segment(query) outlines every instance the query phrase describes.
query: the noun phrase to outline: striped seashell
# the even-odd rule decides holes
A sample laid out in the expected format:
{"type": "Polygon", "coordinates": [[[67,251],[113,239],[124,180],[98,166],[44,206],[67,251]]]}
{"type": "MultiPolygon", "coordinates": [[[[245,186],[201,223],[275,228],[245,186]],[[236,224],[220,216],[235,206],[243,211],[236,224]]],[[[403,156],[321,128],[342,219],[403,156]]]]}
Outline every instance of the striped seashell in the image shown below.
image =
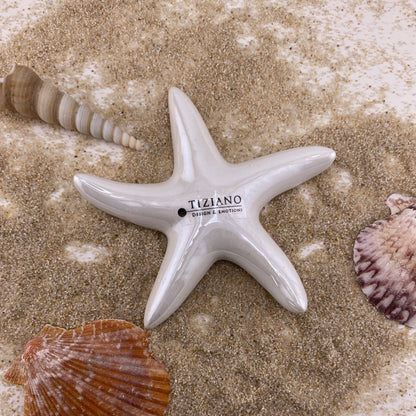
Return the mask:
{"type": "Polygon", "coordinates": [[[389,318],[411,327],[416,327],[416,198],[393,194],[388,198],[387,203],[391,210],[392,215],[384,219],[379,220],[364,228],[358,235],[354,245],[354,263],[358,281],[364,293],[372,304],[389,318]]]}
{"type": "Polygon", "coordinates": [[[163,364],[152,358],[147,347],[147,333],[139,328],[125,321],[109,320],[96,321],[73,330],[66,330],[48,325],[43,328],[35,338],[28,342],[22,354],[5,374],[5,379],[10,382],[25,385],[24,416],[63,415],[82,415],[86,416],[109,415],[123,416],[138,415],[163,415],[168,404],[170,391],[169,376],[163,364]]]}
{"type": "Polygon", "coordinates": [[[75,99],[61,91],[49,81],[42,80],[31,68],[21,65],[15,65],[10,73],[2,81],[0,78],[0,108],[6,107],[26,117],[39,118],[48,123],[59,125],[68,130],[75,130],[83,134],[119,144],[138,150],[142,148],[142,143],[132,136],[123,131],[111,121],[105,119],[84,105],[80,105],[75,99]]]}

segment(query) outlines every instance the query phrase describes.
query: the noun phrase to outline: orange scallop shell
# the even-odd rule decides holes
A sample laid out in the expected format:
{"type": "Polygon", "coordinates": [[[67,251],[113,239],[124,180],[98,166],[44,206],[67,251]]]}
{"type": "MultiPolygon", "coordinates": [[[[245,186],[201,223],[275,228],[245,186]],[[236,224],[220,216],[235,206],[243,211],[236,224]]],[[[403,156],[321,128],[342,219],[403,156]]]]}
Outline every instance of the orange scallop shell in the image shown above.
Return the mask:
{"type": "Polygon", "coordinates": [[[5,379],[10,382],[24,385],[25,394],[24,409],[24,416],[69,415],[99,416],[104,415],[163,415],[168,404],[170,391],[169,376],[164,365],[152,358],[148,349],[147,333],[134,325],[122,320],[100,320],[69,331],[64,329],[46,325],[35,338],[28,342],[21,356],[17,358],[5,375],[5,379]]]}

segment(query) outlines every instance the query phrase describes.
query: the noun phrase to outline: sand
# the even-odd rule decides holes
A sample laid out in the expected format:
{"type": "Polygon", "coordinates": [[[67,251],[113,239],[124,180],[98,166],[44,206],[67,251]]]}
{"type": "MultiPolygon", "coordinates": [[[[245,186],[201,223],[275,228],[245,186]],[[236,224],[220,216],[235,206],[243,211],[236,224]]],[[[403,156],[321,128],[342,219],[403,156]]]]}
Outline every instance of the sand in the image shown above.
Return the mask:
{"type": "MultiPolygon", "coordinates": [[[[72,183],[74,173],[85,172],[124,182],[148,183],[166,180],[174,169],[167,106],[167,90],[171,85],[183,89],[199,109],[223,157],[235,163],[297,146],[324,145],[338,152],[333,167],[303,185],[273,199],[261,213],[261,223],[294,264],[308,293],[309,309],[299,316],[283,309],[253,278],[236,266],[224,261],[216,263],[182,306],[171,318],[150,332],[151,350],[169,369],[173,389],[167,415],[348,415],[363,403],[360,391],[378,383],[381,373],[407,355],[413,344],[407,330],[385,319],[367,301],[356,283],[352,260],[353,241],[361,228],[390,212],[383,202],[393,192],[416,195],[412,173],[416,168],[416,130],[410,118],[399,117],[386,103],[391,95],[381,96],[381,86],[368,102],[342,92],[344,69],[357,63],[335,50],[347,44],[330,42],[315,31],[310,7],[320,8],[320,2],[304,2],[305,14],[294,12],[292,3],[190,1],[186,2],[62,1],[0,45],[0,74],[7,74],[15,62],[31,66],[44,78],[116,122],[144,143],[140,153],[88,138],[5,111],[0,114],[0,313],[0,341],[15,353],[47,323],[70,329],[97,319],[118,317],[142,326],[145,305],[166,250],[166,238],[158,232],[142,228],[102,213],[80,197],[72,183]]],[[[0,365],[5,369],[14,355],[8,351],[0,365]]],[[[384,11],[370,8],[376,17],[384,11]]]]}

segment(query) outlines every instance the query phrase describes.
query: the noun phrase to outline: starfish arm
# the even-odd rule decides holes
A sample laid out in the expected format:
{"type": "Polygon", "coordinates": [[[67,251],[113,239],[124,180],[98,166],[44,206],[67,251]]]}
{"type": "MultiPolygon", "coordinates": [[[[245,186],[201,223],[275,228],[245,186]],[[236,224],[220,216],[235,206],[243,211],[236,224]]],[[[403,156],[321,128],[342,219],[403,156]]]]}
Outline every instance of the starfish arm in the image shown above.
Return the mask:
{"type": "Polygon", "coordinates": [[[304,312],[307,306],[306,294],[299,277],[290,261],[263,228],[258,219],[261,207],[275,196],[294,187],[318,174],[330,166],[335,157],[335,152],[325,147],[307,147],[285,151],[235,165],[224,160],[217,149],[201,116],[188,97],[178,89],[172,88],[169,92],[169,104],[175,165],[172,177],[168,181],[157,184],[123,184],[88,175],[75,175],[74,180],[75,186],[86,199],[105,212],[142,226],[159,230],[168,236],[167,251],[146,307],[144,323],[147,328],[155,327],[169,317],[184,301],[213,263],[221,258],[230,260],[247,270],[281,305],[294,312],[304,312]]]}
{"type": "Polygon", "coordinates": [[[227,163],[218,151],[212,138],[200,114],[190,99],[180,90],[172,87],[169,91],[169,107],[174,156],[174,168],[173,177],[189,182],[194,180],[199,177],[210,177],[213,173],[213,167],[216,171],[226,169],[227,163]]]}
{"type": "Polygon", "coordinates": [[[168,318],[184,301],[199,282],[212,264],[217,260],[215,253],[210,250],[210,243],[211,239],[204,226],[199,224],[195,224],[191,226],[173,229],[168,235],[168,245],[166,253],[148,301],[145,312],[144,325],[147,328],[152,328],[158,325],[168,318]]]}
{"type": "Polygon", "coordinates": [[[175,187],[170,184],[169,181],[157,184],[130,184],[113,181],[86,174],[78,174],[74,176],[74,184],[83,197],[98,208],[112,215],[145,227],[156,229],[165,233],[168,229],[178,218],[176,206],[174,204],[174,196],[172,193],[175,187]]]}
{"type": "Polygon", "coordinates": [[[225,258],[237,264],[248,272],[284,307],[290,311],[300,313],[306,311],[307,307],[307,296],[298,274],[290,261],[280,248],[264,229],[259,222],[251,222],[243,224],[232,232],[228,232],[224,237],[223,242],[230,239],[234,240],[233,245],[226,242],[228,249],[224,250],[225,258]]]}
{"type": "Polygon", "coordinates": [[[229,176],[233,175],[236,184],[244,190],[247,200],[251,201],[255,211],[259,212],[262,207],[275,196],[288,190],[319,174],[330,166],[335,158],[335,152],[331,149],[324,147],[313,146],[292,149],[269,155],[235,165],[231,165],[233,169],[229,176]]]}

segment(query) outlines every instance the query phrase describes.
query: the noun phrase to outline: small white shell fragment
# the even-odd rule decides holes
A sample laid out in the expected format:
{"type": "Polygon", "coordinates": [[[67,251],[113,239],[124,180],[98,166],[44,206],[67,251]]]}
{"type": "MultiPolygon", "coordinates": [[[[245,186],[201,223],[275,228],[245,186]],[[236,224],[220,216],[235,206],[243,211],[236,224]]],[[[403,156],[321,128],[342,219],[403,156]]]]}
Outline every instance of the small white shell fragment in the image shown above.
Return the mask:
{"type": "Polygon", "coordinates": [[[298,254],[299,258],[304,259],[306,258],[314,252],[320,250],[324,249],[324,245],[322,241],[317,241],[306,245],[302,247],[298,254]]]}
{"type": "Polygon", "coordinates": [[[18,206],[1,192],[0,193],[0,217],[3,216],[6,218],[12,218],[17,216],[19,212],[18,206]]]}
{"type": "Polygon", "coordinates": [[[346,170],[340,170],[340,171],[336,173],[335,181],[336,179],[335,185],[336,189],[342,192],[347,192],[350,187],[351,189],[352,183],[352,179],[350,174],[351,173],[346,170]]]}
{"type": "Polygon", "coordinates": [[[210,315],[202,313],[198,313],[190,317],[190,326],[194,331],[199,333],[202,334],[207,334],[213,324],[213,317],[210,315]]]}
{"type": "Polygon", "coordinates": [[[108,250],[104,247],[100,246],[96,246],[89,244],[83,244],[79,242],[74,242],[71,244],[66,246],[65,249],[68,259],[82,263],[98,263],[105,259],[109,254],[108,250]]]}
{"type": "Polygon", "coordinates": [[[47,200],[47,204],[52,204],[56,203],[61,200],[63,193],[64,195],[65,189],[64,187],[61,187],[55,191],[51,194],[50,195],[49,199],[47,200]]]}

